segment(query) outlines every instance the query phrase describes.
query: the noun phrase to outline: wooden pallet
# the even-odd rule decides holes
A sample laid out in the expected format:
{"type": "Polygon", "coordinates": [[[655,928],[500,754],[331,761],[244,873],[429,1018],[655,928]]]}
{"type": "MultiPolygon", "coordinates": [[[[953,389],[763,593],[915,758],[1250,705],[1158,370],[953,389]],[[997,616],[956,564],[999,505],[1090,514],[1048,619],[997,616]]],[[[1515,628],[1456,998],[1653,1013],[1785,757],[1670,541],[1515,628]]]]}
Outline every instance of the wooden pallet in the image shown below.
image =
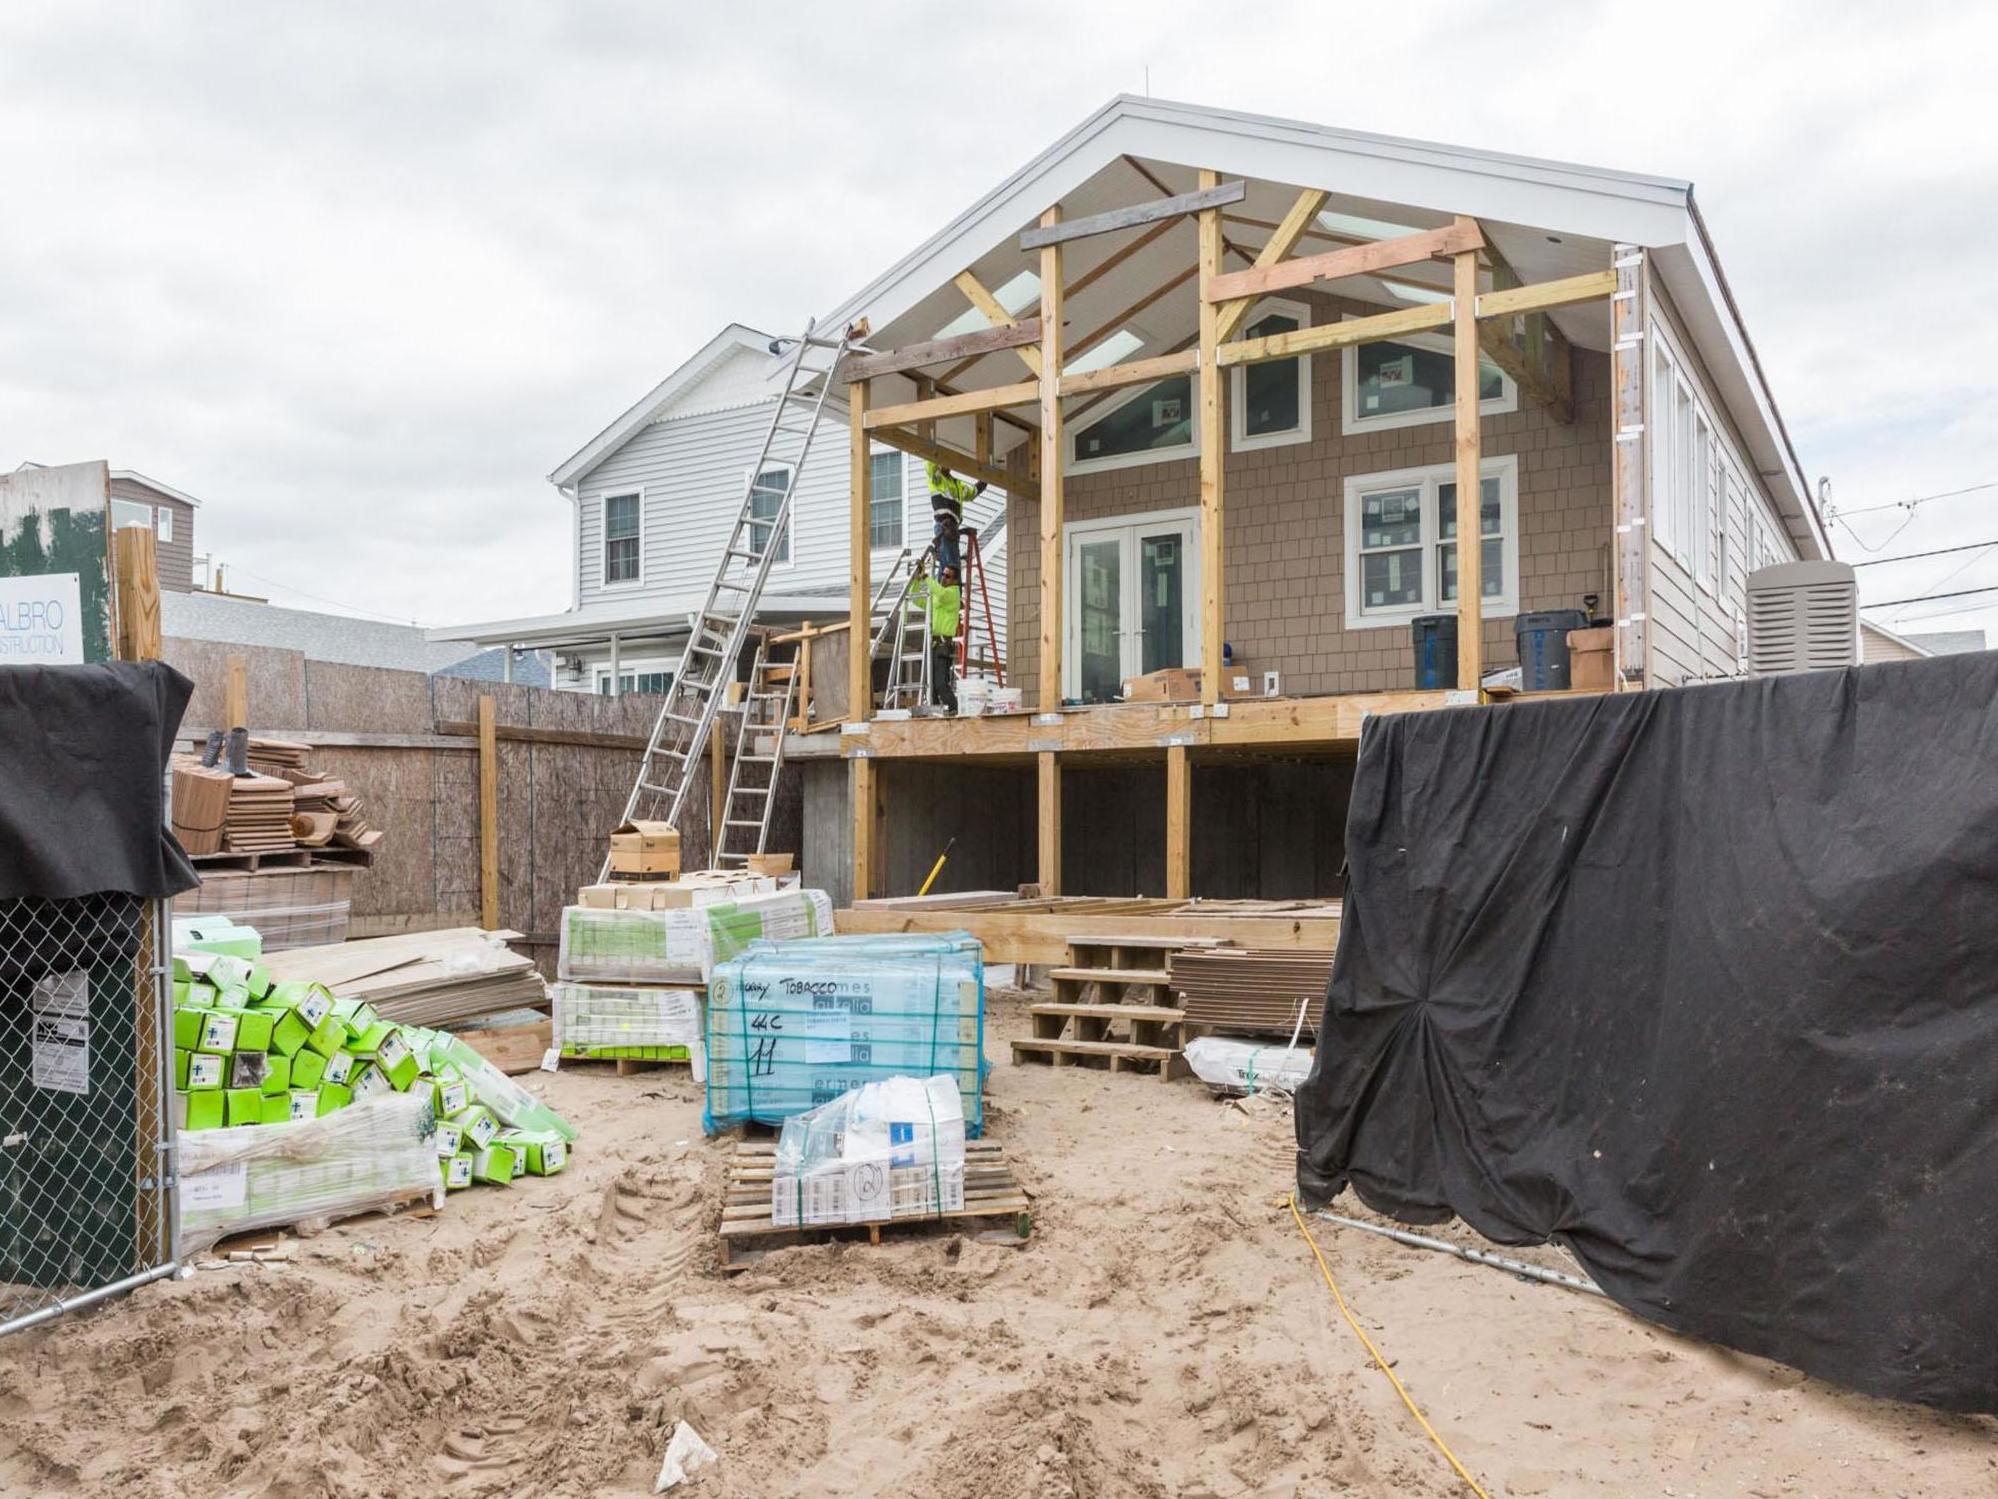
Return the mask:
{"type": "Polygon", "coordinates": [[[310,865],[315,850],[295,847],[276,851],[226,851],[188,856],[198,869],[219,869],[251,871],[268,868],[304,868],[310,865]]]}
{"type": "Polygon", "coordinates": [[[671,1067],[691,1067],[691,1058],[674,1059],[593,1057],[564,1055],[558,1057],[558,1069],[614,1067],[617,1076],[624,1077],[671,1067]]]}
{"type": "Polygon", "coordinates": [[[1138,936],[1074,937],[1069,942],[1070,963],[1050,970],[1053,999],[1028,1006],[1034,1036],[1011,1042],[1014,1064],[1035,1063],[1140,1072],[1169,1081],[1190,1071],[1181,1057],[1183,1012],[1171,999],[1170,956],[1182,943],[1138,936]]]}
{"type": "Polygon", "coordinates": [[[726,1164],[722,1220],[720,1224],[721,1267],[726,1273],[745,1269],[768,1250],[825,1238],[852,1238],[863,1235],[870,1246],[882,1243],[882,1230],[920,1230],[942,1225],[962,1230],[1007,1229],[1021,1242],[1030,1237],[1032,1204],[995,1141],[967,1141],[965,1172],[965,1209],[927,1217],[894,1218],[884,1222],[806,1227],[777,1226],[771,1222],[771,1192],[775,1169],[775,1141],[739,1139],[726,1164]]]}
{"type": "Polygon", "coordinates": [[[301,850],[310,853],[315,862],[335,864],[347,867],[371,868],[375,858],[375,849],[371,847],[351,847],[330,844],[301,850]]]}

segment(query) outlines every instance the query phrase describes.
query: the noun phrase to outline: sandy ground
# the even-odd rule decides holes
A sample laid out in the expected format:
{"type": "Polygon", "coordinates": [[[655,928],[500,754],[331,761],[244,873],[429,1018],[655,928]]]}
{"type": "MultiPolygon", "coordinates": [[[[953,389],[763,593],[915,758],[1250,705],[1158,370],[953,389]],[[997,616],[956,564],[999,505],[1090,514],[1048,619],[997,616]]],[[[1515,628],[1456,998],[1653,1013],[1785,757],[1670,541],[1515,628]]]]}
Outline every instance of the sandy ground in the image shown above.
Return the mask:
{"type": "MultiPolygon", "coordinates": [[[[924,1230],[868,1245],[784,1249],[731,1279],[714,1268],[722,1143],[701,1140],[698,1090],[681,1068],[625,1079],[591,1068],[546,1079],[546,1094],[585,1131],[573,1169],[562,1177],[455,1195],[439,1217],[357,1220],[300,1243],[293,1263],[213,1269],[0,1345],[0,1494],[158,1496],[564,1496],[648,1494],[670,1431],[684,1417],[722,1454],[687,1492],[712,1496],[899,1495],[1002,1499],[1054,1496],[1445,1495],[1464,1492],[1339,1318],[1282,1201],[1292,1164],[1288,1109],[1215,1102],[1198,1084],[1008,1064],[1002,1038],[1026,1031],[1017,998],[994,1002],[989,1126],[1038,1200],[1033,1238],[1023,1249],[924,1230]]],[[[1879,1402],[1646,1326],[1608,1303],[1320,1224],[1317,1230],[1349,1300],[1437,1427],[1494,1495],[1952,1496],[1998,1492],[1998,1424],[1879,1402]]]]}

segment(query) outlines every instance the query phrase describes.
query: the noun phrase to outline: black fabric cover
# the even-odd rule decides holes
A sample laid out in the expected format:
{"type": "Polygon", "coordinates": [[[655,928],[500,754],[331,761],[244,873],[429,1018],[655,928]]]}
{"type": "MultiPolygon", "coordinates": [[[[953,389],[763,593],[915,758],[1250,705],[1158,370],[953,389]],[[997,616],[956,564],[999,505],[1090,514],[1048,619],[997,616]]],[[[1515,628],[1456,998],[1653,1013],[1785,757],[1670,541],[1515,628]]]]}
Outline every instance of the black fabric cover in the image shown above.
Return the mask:
{"type": "Polygon", "coordinates": [[[1346,836],[1351,882],[1313,1070],[1297,1097],[1300,1195],[1316,1206],[1350,1183],[1368,1206],[1412,1224],[1460,1217],[1491,1241],[1565,1243],[1618,1303],[1649,1319],[1864,1390],[1970,1412],[1998,1408],[1998,653],[1978,654],[1684,689],[1397,716],[1370,723],[1362,741],[1346,836]]]}
{"type": "Polygon", "coordinates": [[[64,899],[110,891],[146,898],[172,896],[199,883],[192,866],[165,826],[165,769],[193,684],[162,662],[0,668],[0,898],[64,899]]]}

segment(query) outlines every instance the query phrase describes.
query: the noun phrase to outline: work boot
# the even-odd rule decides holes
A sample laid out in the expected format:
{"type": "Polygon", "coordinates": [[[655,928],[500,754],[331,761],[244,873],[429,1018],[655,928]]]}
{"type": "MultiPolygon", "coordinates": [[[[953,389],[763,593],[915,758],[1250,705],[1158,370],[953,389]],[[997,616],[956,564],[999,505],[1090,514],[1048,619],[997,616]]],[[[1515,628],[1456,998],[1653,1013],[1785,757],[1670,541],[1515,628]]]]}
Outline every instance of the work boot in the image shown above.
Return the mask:
{"type": "Polygon", "coordinates": [[[204,768],[212,768],[216,766],[221,757],[224,741],[223,731],[211,729],[208,733],[202,753],[200,763],[204,768]]]}
{"type": "Polygon", "coordinates": [[[252,773],[247,762],[248,733],[246,728],[238,727],[229,732],[227,743],[227,767],[231,774],[237,777],[249,777],[252,773]]]}

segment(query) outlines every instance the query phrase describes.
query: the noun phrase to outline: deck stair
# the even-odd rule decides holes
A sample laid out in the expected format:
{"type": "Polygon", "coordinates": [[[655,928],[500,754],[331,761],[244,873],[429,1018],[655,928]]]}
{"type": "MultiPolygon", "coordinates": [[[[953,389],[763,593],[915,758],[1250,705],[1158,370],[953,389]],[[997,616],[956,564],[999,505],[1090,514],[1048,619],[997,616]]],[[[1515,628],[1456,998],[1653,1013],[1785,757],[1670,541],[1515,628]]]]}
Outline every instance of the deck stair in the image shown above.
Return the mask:
{"type": "Polygon", "coordinates": [[[1183,1011],[1171,1002],[1170,954],[1190,944],[1184,941],[1112,936],[1068,939],[1069,963],[1049,970],[1053,999],[1028,1006],[1033,1036],[1011,1042],[1015,1065],[1033,1063],[1147,1073],[1167,1082],[1190,1072],[1181,1055],[1183,1011]]]}

